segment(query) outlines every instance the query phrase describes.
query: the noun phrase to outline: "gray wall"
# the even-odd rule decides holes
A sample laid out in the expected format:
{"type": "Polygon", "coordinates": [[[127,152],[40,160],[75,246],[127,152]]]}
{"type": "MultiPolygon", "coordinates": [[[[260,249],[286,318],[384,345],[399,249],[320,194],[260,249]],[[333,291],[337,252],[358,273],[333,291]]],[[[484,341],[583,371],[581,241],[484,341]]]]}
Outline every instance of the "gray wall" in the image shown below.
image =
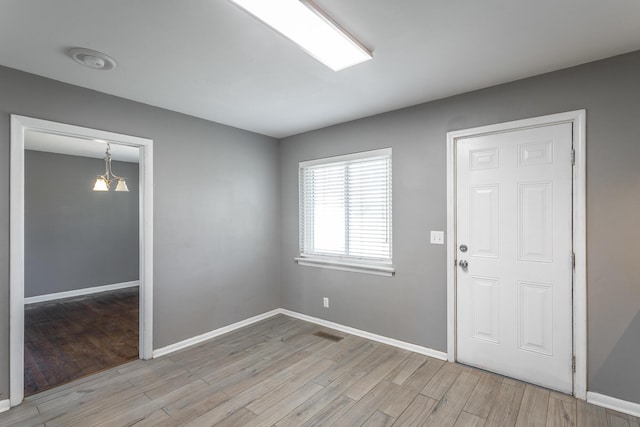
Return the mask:
{"type": "MultiPolygon", "coordinates": [[[[9,366],[8,362],[9,218],[9,175],[10,113],[154,139],[154,347],[159,348],[279,307],[279,221],[278,140],[54,81],[0,66],[0,400],[8,398],[9,366]]],[[[108,78],[106,74],[96,73],[94,78],[108,78]]]]}
{"type": "Polygon", "coordinates": [[[640,113],[640,51],[630,54],[360,120],[284,139],[280,145],[282,213],[282,301],[285,308],[446,352],[446,246],[429,245],[429,230],[446,230],[446,135],[448,131],[579,109],[587,109],[588,333],[588,372],[589,390],[640,403],[640,282],[635,259],[640,252],[640,133],[637,128],[640,113]],[[297,265],[292,261],[298,252],[298,206],[297,165],[299,161],[389,146],[393,147],[394,261],[397,272],[394,279],[297,265]],[[322,308],[322,296],[330,297],[330,309],[322,308]]]}
{"type": "Polygon", "coordinates": [[[113,171],[127,178],[128,192],[93,192],[92,188],[95,176],[104,172],[104,160],[84,157],[26,150],[25,155],[25,297],[61,292],[139,280],[139,218],[138,163],[112,161],[113,171]]]}
{"type": "Polygon", "coordinates": [[[154,347],[161,347],[280,306],[443,351],[446,347],[445,247],[428,245],[428,230],[444,230],[446,222],[445,199],[445,135],[447,131],[582,108],[588,109],[588,203],[589,390],[640,403],[640,339],[640,287],[634,261],[640,250],[640,230],[637,219],[640,208],[640,144],[636,123],[640,114],[640,52],[626,55],[288,138],[279,143],[273,139],[0,67],[0,400],[8,397],[9,112],[155,139],[155,243],[154,347]],[[397,276],[388,278],[298,266],[291,260],[297,253],[297,161],[387,146],[394,148],[394,248],[397,276]],[[321,296],[331,297],[331,309],[322,309],[321,296]]]}

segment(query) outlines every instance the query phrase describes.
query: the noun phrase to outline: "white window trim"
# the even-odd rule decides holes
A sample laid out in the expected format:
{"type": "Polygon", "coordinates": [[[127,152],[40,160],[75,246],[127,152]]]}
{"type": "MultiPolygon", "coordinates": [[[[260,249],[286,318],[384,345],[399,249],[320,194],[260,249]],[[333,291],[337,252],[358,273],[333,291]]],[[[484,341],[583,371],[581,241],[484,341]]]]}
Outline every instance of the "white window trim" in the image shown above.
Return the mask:
{"type": "MultiPolygon", "coordinates": [[[[362,263],[357,258],[353,258],[341,256],[325,256],[314,254],[308,254],[302,253],[293,259],[298,265],[315,267],[354,272],[390,277],[395,276],[395,269],[392,264],[393,260],[393,246],[390,249],[391,260],[374,260],[362,259],[362,263]]],[[[299,162],[298,170],[317,165],[328,165],[332,163],[343,162],[380,156],[392,156],[392,147],[388,148],[378,149],[329,157],[320,158],[306,161],[299,162]]]]}
{"type": "Polygon", "coordinates": [[[367,264],[361,263],[344,261],[318,257],[302,256],[293,258],[299,265],[324,268],[338,270],[363,273],[391,277],[395,275],[395,268],[390,264],[387,265],[383,262],[367,264]]]}

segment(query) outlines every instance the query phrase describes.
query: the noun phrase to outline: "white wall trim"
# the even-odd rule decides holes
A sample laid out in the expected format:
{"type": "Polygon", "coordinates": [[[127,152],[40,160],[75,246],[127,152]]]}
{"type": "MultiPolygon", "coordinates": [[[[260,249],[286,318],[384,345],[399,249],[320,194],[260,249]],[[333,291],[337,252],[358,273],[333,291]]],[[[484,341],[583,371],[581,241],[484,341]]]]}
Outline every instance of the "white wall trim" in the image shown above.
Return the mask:
{"type": "Polygon", "coordinates": [[[587,398],[587,359],[588,355],[587,338],[587,258],[586,244],[587,234],[586,209],[586,109],[569,113],[574,115],[573,121],[575,161],[573,181],[574,185],[573,214],[573,235],[575,259],[574,278],[574,314],[573,318],[574,336],[574,354],[576,358],[576,372],[574,376],[574,396],[583,400],[587,398]]]}
{"type": "Polygon", "coordinates": [[[24,371],[24,238],[24,133],[27,126],[19,117],[11,115],[10,175],[10,289],[9,296],[10,309],[9,330],[10,336],[9,345],[10,385],[9,389],[10,405],[15,406],[22,402],[24,395],[23,375],[24,371]]]}
{"type": "Polygon", "coordinates": [[[24,298],[24,305],[55,300],[75,297],[110,291],[118,290],[133,287],[139,287],[139,281],[130,281],[121,283],[84,288],[80,289],[55,293],[47,294],[24,298]]]}
{"type": "Polygon", "coordinates": [[[9,368],[9,391],[10,405],[15,406],[21,403],[24,397],[24,270],[24,151],[25,145],[24,136],[26,130],[34,130],[61,135],[72,136],[90,140],[101,139],[116,144],[138,147],[140,151],[140,174],[139,178],[140,198],[140,323],[140,358],[147,359],[152,357],[153,321],[153,141],[149,139],[11,114],[10,177],[10,269],[9,368]]]}
{"type": "Polygon", "coordinates": [[[447,360],[447,354],[443,352],[403,341],[368,332],[322,319],[317,318],[296,312],[285,309],[279,309],[280,313],[285,315],[340,331],[375,341],[435,358],[443,360],[447,360]]]}
{"type": "Polygon", "coordinates": [[[455,246],[456,242],[456,223],[455,219],[456,213],[455,209],[456,197],[455,187],[456,183],[455,154],[455,141],[451,133],[447,134],[446,156],[447,158],[446,162],[447,214],[446,236],[447,260],[447,360],[453,363],[456,359],[456,338],[457,334],[456,323],[456,303],[457,299],[456,286],[456,250],[455,246]]]}
{"type": "Polygon", "coordinates": [[[8,400],[1,400],[0,403],[0,413],[4,412],[10,409],[11,405],[10,404],[10,400],[6,399],[8,400]]]}
{"type": "Polygon", "coordinates": [[[589,403],[631,415],[636,417],[640,417],[640,404],[628,401],[593,392],[587,392],[587,400],[589,403]]]}
{"type": "Polygon", "coordinates": [[[279,308],[274,310],[231,324],[159,349],[154,350],[153,355],[154,359],[201,343],[216,337],[274,316],[281,314],[357,336],[417,353],[442,360],[446,360],[447,354],[443,352],[402,341],[346,326],[336,323],[306,315],[286,309],[279,308]]]}
{"type": "Polygon", "coordinates": [[[456,359],[456,268],[454,264],[456,255],[455,192],[455,180],[456,176],[455,163],[455,144],[458,139],[465,137],[484,135],[561,123],[573,123],[573,145],[576,155],[573,182],[573,238],[576,261],[573,288],[573,334],[574,354],[576,358],[576,371],[574,375],[574,396],[581,399],[587,399],[587,338],[586,251],[586,109],[567,112],[456,131],[447,133],[447,297],[447,359],[453,363],[456,359]]]}
{"type": "Polygon", "coordinates": [[[271,311],[261,314],[252,317],[196,336],[155,350],[153,352],[153,358],[161,357],[166,355],[201,343],[211,339],[263,320],[272,317],[281,313],[281,309],[276,309],[271,311]]]}

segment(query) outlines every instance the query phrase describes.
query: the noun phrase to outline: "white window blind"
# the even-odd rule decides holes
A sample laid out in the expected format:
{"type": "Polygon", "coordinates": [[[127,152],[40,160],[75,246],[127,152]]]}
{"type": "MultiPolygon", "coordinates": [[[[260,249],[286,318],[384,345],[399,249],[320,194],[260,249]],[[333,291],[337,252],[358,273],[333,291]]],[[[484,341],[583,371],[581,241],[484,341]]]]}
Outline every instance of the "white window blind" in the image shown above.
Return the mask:
{"type": "Polygon", "coordinates": [[[301,256],[335,257],[341,260],[378,263],[392,263],[392,165],[391,148],[300,163],[300,250],[301,256]]]}

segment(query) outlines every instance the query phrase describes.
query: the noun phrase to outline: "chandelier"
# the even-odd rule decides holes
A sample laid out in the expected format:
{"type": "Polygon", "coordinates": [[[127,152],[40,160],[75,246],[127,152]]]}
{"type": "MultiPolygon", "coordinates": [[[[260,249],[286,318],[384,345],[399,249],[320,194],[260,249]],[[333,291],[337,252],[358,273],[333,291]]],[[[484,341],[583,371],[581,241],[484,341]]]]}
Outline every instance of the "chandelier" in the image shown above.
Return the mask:
{"type": "Polygon", "coordinates": [[[118,176],[113,173],[111,168],[111,164],[110,143],[107,143],[107,146],[104,159],[105,161],[105,173],[102,175],[98,175],[93,188],[93,191],[102,191],[104,192],[109,191],[112,181],[118,180],[115,191],[121,191],[128,192],[129,190],[126,184],[126,178],[118,176]]]}

